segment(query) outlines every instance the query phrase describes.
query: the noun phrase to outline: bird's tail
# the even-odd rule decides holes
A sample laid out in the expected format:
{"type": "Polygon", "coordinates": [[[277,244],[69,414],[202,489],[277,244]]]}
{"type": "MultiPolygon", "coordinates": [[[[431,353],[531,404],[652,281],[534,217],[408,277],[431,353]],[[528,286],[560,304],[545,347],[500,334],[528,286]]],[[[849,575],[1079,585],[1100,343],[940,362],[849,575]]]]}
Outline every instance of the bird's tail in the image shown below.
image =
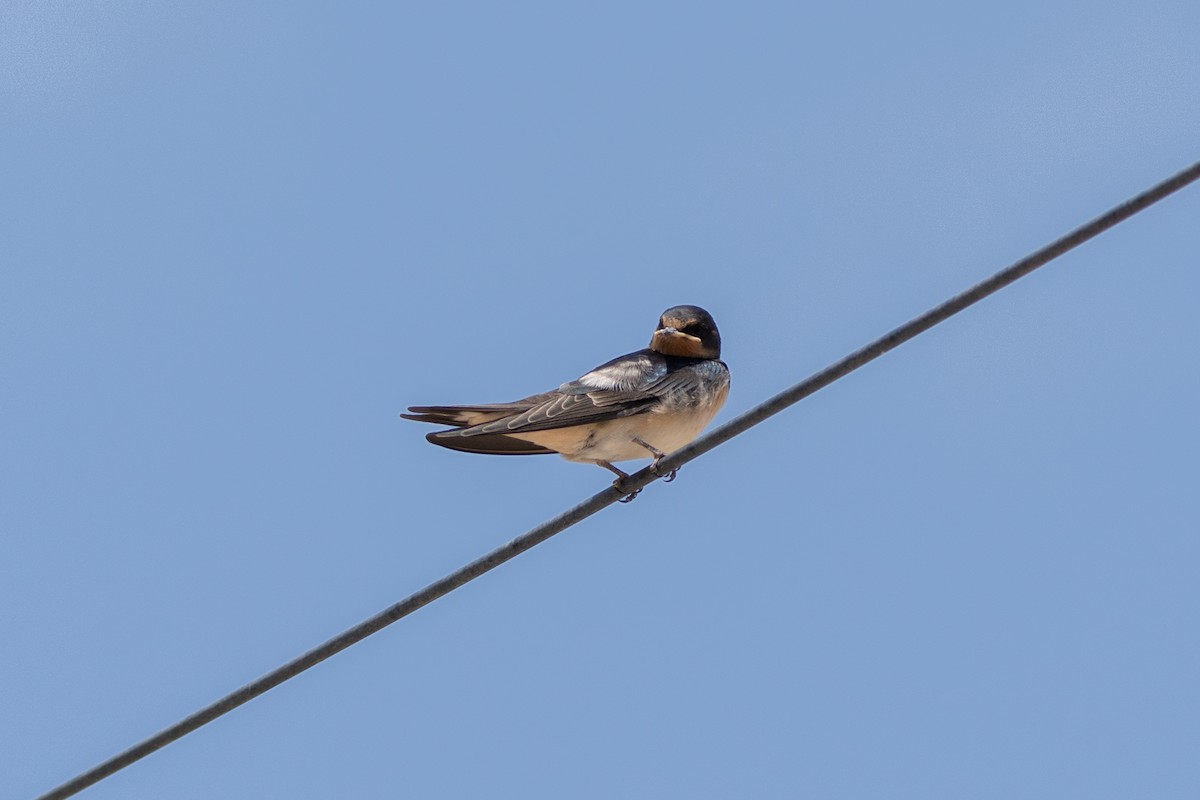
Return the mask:
{"type": "Polygon", "coordinates": [[[463,430],[527,411],[531,403],[527,400],[514,403],[454,406],[414,406],[407,410],[412,413],[400,414],[402,418],[416,421],[449,426],[454,429],[427,434],[426,438],[430,443],[456,450],[478,453],[504,455],[548,454],[555,451],[512,437],[498,434],[477,435],[475,431],[463,430]]]}

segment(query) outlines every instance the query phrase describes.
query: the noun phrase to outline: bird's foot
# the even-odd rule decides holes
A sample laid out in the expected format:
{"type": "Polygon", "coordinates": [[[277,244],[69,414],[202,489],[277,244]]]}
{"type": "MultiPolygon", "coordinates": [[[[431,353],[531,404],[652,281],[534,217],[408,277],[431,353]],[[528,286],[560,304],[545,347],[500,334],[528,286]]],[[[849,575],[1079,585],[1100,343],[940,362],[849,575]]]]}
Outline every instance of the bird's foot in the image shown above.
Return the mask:
{"type": "Polygon", "coordinates": [[[678,472],[678,468],[671,470],[666,476],[659,470],[659,465],[662,460],[667,454],[638,437],[633,437],[632,441],[636,444],[644,448],[652,454],[653,460],[650,466],[651,472],[666,482],[670,482],[674,480],[678,472]]]}
{"type": "Polygon", "coordinates": [[[679,469],[677,468],[673,469],[665,475],[659,470],[659,464],[663,457],[661,456],[655,458],[650,466],[651,471],[656,475],[662,479],[664,483],[672,482],[677,476],[679,469]]]}
{"type": "Polygon", "coordinates": [[[618,479],[613,482],[613,487],[625,495],[618,501],[622,503],[628,503],[633,501],[641,493],[642,489],[638,489],[628,492],[622,484],[622,479],[618,479]]]}
{"type": "Polygon", "coordinates": [[[625,495],[619,502],[626,503],[632,502],[642,490],[638,489],[631,491],[627,490],[623,484],[624,480],[630,477],[628,473],[626,473],[608,462],[598,460],[597,465],[602,467],[612,472],[618,476],[613,482],[613,488],[625,495]]]}

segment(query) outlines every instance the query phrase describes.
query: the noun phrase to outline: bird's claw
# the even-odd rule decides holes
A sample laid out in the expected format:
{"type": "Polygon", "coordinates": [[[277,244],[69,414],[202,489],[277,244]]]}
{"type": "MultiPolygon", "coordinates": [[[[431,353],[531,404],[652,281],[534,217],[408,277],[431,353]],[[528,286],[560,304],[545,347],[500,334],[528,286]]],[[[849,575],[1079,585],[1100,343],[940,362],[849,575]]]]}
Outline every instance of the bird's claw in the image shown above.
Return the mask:
{"type": "Polygon", "coordinates": [[[659,469],[659,463],[663,457],[661,455],[655,459],[650,466],[651,471],[657,476],[662,479],[664,483],[672,482],[676,477],[678,472],[678,468],[672,469],[668,474],[664,475],[659,469]]]}
{"type": "Polygon", "coordinates": [[[618,501],[622,503],[628,503],[633,501],[641,493],[642,489],[636,489],[628,492],[622,484],[622,479],[619,478],[613,482],[613,488],[625,495],[618,501]]]}

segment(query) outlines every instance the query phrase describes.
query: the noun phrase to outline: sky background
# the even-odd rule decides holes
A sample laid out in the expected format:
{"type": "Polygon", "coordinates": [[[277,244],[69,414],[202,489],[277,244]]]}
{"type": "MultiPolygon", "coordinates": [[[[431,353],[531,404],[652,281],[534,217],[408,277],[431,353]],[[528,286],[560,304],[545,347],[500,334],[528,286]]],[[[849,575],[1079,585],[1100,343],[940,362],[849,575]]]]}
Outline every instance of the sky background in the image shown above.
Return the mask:
{"type": "MultiPolygon", "coordinates": [[[[557,459],[475,457],[428,446],[425,427],[396,417],[409,404],[504,401],[553,387],[616,355],[644,347],[662,309],[685,302],[707,307],[720,325],[734,382],[722,422],[1200,158],[1200,4],[1180,2],[488,4],[6,2],[0,18],[0,798],[43,793],[605,487],[608,473],[557,459]]],[[[605,512],[89,790],[86,798],[476,797],[1196,798],[1200,781],[1200,494],[1197,490],[1200,187],[1192,187],[686,467],[677,480],[605,512]]]]}

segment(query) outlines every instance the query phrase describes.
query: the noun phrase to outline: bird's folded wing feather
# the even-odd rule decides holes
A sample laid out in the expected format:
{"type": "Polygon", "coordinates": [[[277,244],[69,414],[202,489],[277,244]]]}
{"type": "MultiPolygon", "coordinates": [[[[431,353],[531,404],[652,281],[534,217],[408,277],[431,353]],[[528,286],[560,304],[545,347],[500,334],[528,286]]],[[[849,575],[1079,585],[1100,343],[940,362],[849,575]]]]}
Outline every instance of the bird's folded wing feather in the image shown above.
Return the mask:
{"type": "Polygon", "coordinates": [[[407,410],[412,413],[401,414],[401,418],[422,422],[460,427],[475,426],[524,412],[556,396],[557,392],[548,392],[508,403],[446,406],[412,406],[407,410]]]}
{"type": "Polygon", "coordinates": [[[664,369],[652,379],[635,388],[597,388],[598,381],[590,380],[598,370],[561,387],[545,401],[521,413],[458,431],[463,436],[487,434],[519,434],[594,423],[648,412],[666,395],[681,392],[693,393],[699,389],[703,376],[690,368],[668,372],[664,369]]]}

